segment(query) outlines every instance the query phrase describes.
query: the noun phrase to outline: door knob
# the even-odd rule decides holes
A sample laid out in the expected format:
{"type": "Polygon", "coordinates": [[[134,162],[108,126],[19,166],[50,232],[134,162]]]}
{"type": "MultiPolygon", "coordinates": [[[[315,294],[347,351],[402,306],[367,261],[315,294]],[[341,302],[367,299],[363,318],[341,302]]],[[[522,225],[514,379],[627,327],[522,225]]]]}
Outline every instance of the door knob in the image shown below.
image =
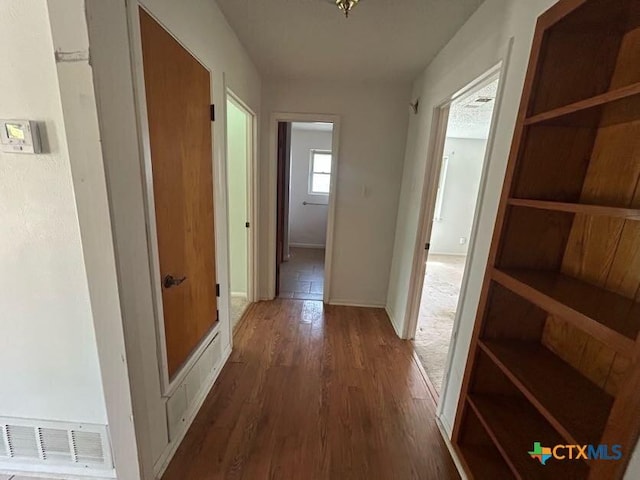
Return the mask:
{"type": "Polygon", "coordinates": [[[164,277],[163,281],[163,285],[165,289],[171,288],[171,287],[179,285],[185,281],[187,277],[176,278],[171,275],[168,275],[164,277]]]}

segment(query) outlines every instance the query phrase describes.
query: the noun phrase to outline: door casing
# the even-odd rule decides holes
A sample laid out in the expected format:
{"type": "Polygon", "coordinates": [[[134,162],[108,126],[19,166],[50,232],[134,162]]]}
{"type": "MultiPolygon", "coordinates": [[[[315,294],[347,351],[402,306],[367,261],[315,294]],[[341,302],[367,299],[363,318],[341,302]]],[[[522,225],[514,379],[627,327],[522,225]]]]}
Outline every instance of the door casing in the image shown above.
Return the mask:
{"type": "Polygon", "coordinates": [[[269,133],[270,152],[269,159],[269,168],[268,213],[267,217],[269,241],[267,250],[268,268],[266,273],[268,277],[268,291],[263,296],[264,301],[275,298],[276,286],[276,262],[277,206],[277,138],[278,122],[324,122],[333,124],[332,141],[332,173],[330,181],[330,190],[328,208],[327,231],[325,255],[324,275],[325,273],[323,300],[327,304],[331,303],[331,281],[334,245],[337,190],[337,179],[339,175],[340,141],[340,116],[332,114],[317,114],[276,112],[271,115],[269,133]]]}

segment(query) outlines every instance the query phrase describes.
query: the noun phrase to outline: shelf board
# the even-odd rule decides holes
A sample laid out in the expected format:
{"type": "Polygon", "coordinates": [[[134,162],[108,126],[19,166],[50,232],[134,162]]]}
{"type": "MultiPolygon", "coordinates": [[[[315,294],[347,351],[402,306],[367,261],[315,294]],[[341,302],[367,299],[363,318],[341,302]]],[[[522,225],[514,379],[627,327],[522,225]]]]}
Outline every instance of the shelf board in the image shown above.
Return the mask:
{"type": "Polygon", "coordinates": [[[629,357],[633,356],[635,349],[635,342],[640,330],[640,303],[614,293],[557,272],[536,270],[512,269],[502,269],[493,268],[492,279],[501,285],[553,315],[559,316],[615,350],[629,357]]]}
{"type": "Polygon", "coordinates": [[[457,447],[467,468],[474,476],[475,480],[494,479],[507,480],[515,477],[510,470],[494,447],[462,444],[457,447]]]}
{"type": "Polygon", "coordinates": [[[606,206],[575,203],[569,203],[528,199],[508,198],[508,204],[512,206],[532,208],[542,210],[555,211],[573,213],[577,213],[594,216],[605,216],[621,218],[628,220],[640,221],[640,209],[623,208],[606,206]]]}
{"type": "Polygon", "coordinates": [[[544,112],[526,118],[525,125],[531,125],[545,122],[574,114],[593,108],[606,106],[606,105],[640,95],[640,82],[638,82],[583,100],[567,105],[544,112]]]}
{"type": "Polygon", "coordinates": [[[489,340],[481,340],[478,345],[492,360],[569,444],[598,444],[604,430],[614,399],[548,350],[538,343],[508,340],[497,341],[489,340]]]}
{"type": "Polygon", "coordinates": [[[486,395],[472,394],[467,400],[508,464],[521,480],[538,480],[573,479],[577,480],[587,478],[589,469],[587,463],[583,461],[558,461],[551,458],[544,466],[537,460],[526,454],[533,448],[533,441],[539,442],[544,446],[550,447],[565,443],[563,439],[528,401],[518,397],[501,395],[486,395]]]}

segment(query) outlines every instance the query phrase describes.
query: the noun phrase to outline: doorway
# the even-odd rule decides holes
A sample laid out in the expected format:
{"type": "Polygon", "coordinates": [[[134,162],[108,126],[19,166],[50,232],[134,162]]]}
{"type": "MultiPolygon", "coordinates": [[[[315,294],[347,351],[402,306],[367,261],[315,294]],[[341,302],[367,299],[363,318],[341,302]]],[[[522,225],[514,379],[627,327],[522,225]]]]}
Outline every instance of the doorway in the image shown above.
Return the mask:
{"type": "Polygon", "coordinates": [[[253,225],[252,216],[252,201],[254,114],[232,92],[228,91],[227,98],[227,171],[229,256],[230,274],[230,312],[232,328],[236,326],[253,299],[252,290],[253,265],[252,232],[253,225]]]}
{"type": "Polygon", "coordinates": [[[155,282],[161,293],[160,317],[164,328],[160,329],[163,367],[163,381],[165,388],[185,371],[185,367],[194,357],[194,352],[210,338],[218,321],[216,286],[213,177],[213,144],[211,120],[211,87],[210,72],[168,32],[140,7],[140,24],[145,92],[149,131],[150,157],[152,177],[151,204],[153,229],[157,246],[157,275],[155,282]]]}
{"type": "Polygon", "coordinates": [[[425,248],[423,275],[417,281],[419,298],[414,312],[412,337],[417,356],[424,369],[434,397],[438,398],[445,378],[449,351],[468,263],[469,247],[474,237],[477,207],[484,175],[487,146],[489,141],[499,86],[499,70],[473,85],[441,108],[438,114],[439,125],[434,154],[438,161],[430,184],[435,192],[435,198],[431,197],[423,222],[428,223],[425,248]]]}
{"type": "Polygon", "coordinates": [[[278,123],[277,156],[278,175],[277,188],[276,292],[276,297],[305,300],[324,300],[326,295],[327,242],[330,211],[335,162],[334,148],[334,123],[325,121],[282,121],[278,123]]]}

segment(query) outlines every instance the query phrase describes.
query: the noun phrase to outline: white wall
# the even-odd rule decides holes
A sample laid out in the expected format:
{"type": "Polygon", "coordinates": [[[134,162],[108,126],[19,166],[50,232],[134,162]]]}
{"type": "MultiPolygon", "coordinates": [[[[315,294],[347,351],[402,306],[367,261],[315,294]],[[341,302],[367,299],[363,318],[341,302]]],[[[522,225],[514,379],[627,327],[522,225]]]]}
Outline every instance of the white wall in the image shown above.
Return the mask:
{"type": "MultiPolygon", "coordinates": [[[[268,162],[269,176],[261,171],[261,249],[270,248],[274,223],[276,170],[268,136],[275,135],[269,117],[274,112],[333,114],[341,116],[338,161],[333,269],[329,295],[331,302],[383,306],[386,300],[405,144],[410,94],[409,86],[402,84],[352,84],[318,83],[289,80],[274,81],[264,84],[262,164],[268,162]]],[[[261,295],[268,298],[273,295],[273,279],[269,278],[276,247],[273,252],[261,250],[261,295]]]]}
{"type": "Polygon", "coordinates": [[[324,206],[312,205],[305,206],[302,202],[328,204],[328,196],[309,194],[310,153],[312,149],[330,151],[332,146],[332,131],[320,131],[306,130],[299,128],[293,128],[291,142],[291,171],[289,221],[289,245],[320,246],[324,247],[326,243],[328,208],[324,206]]]}
{"type": "Polygon", "coordinates": [[[47,4],[46,0],[26,0],[0,3],[0,44],[4,45],[2,71],[0,75],[0,118],[32,119],[41,122],[45,140],[45,153],[41,155],[0,154],[0,290],[0,378],[3,384],[0,399],[0,415],[35,419],[106,424],[107,418],[85,266],[62,106],[47,4]]]}
{"type": "Polygon", "coordinates": [[[486,192],[479,216],[479,226],[473,257],[470,261],[468,290],[460,309],[460,324],[448,381],[441,398],[441,417],[446,429],[450,432],[452,428],[485,268],[502,185],[537,16],[553,4],[555,0],[487,0],[439,54],[414,84],[413,95],[421,97],[419,115],[411,118],[404,169],[387,308],[398,330],[403,332],[406,320],[407,294],[418,229],[418,219],[422,189],[428,155],[434,107],[499,62],[504,54],[509,39],[513,37],[513,48],[505,80],[503,101],[497,112],[497,129],[494,148],[489,162],[486,192]]]}
{"type": "MultiPolygon", "coordinates": [[[[182,430],[174,432],[170,442],[166,408],[167,398],[162,394],[158,363],[159,354],[156,336],[155,309],[152,280],[156,277],[150,269],[146,226],[144,176],[141,166],[148,134],[144,127],[144,102],[135,103],[143,81],[141,76],[138,11],[135,2],[90,0],[88,4],[92,54],[104,159],[107,172],[110,205],[116,246],[121,308],[124,320],[134,401],[134,417],[141,461],[146,478],[152,478],[153,472],[165,466],[219,369],[213,369],[201,356],[176,391],[184,393],[188,405],[182,430]],[[132,72],[131,51],[135,64],[132,72]],[[131,18],[127,25],[127,12],[131,18]]],[[[216,360],[225,361],[231,349],[231,326],[229,320],[229,259],[226,174],[226,87],[230,88],[259,116],[261,99],[261,77],[213,0],[194,0],[185,4],[167,0],[143,0],[144,7],[211,71],[212,101],[216,104],[217,120],[212,124],[216,237],[216,272],[221,288],[219,303],[219,341],[222,348],[216,360]]]]}
{"type": "Polygon", "coordinates": [[[227,101],[227,169],[229,208],[228,213],[229,220],[230,290],[233,294],[247,295],[248,257],[248,230],[244,224],[248,221],[247,200],[247,184],[248,140],[250,119],[245,111],[240,108],[232,101],[227,101]]]}
{"type": "Polygon", "coordinates": [[[442,196],[441,220],[434,221],[430,242],[430,254],[466,255],[468,248],[477,198],[478,191],[486,147],[487,140],[446,137],[444,149],[444,156],[448,156],[448,165],[442,196]],[[465,244],[460,243],[460,238],[466,238],[465,244]]]}

